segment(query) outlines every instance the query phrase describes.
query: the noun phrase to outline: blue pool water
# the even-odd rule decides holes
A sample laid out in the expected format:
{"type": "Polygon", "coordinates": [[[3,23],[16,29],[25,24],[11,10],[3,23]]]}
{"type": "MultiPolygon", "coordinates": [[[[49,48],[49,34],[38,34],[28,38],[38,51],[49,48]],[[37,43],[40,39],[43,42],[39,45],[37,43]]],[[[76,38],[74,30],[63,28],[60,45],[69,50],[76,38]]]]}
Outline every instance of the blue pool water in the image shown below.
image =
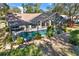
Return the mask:
{"type": "MultiPolygon", "coordinates": [[[[33,37],[34,39],[35,33],[36,35],[37,31],[34,31],[30,32],[21,32],[19,35],[24,38],[24,40],[28,41],[32,39],[33,37]]],[[[38,32],[40,33],[43,38],[46,34],[46,30],[41,30],[39,31],[38,32]]]]}

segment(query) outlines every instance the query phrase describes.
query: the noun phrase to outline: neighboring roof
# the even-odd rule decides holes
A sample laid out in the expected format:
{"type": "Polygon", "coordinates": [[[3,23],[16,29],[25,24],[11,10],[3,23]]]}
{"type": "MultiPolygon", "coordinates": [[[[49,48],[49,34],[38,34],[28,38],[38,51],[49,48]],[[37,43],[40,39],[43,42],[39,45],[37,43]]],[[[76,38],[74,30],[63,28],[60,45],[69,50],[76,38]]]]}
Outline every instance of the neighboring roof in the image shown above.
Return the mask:
{"type": "Polygon", "coordinates": [[[22,14],[18,14],[16,15],[21,17],[19,18],[24,21],[27,21],[28,22],[41,14],[42,13],[26,13],[22,14]]]}

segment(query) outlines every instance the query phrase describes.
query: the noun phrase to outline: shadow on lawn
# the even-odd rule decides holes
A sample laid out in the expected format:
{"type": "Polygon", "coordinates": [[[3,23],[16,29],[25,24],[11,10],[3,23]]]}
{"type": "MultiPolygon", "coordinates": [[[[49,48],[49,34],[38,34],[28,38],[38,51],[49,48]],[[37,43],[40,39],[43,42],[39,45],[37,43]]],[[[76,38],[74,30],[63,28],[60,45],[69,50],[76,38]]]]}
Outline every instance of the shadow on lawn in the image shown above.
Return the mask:
{"type": "Polygon", "coordinates": [[[63,51],[63,53],[56,51],[53,47],[51,43],[45,42],[44,46],[43,44],[39,44],[41,45],[39,47],[43,50],[44,54],[44,55],[51,56],[67,56],[67,53],[66,55],[63,51]]]}
{"type": "Polygon", "coordinates": [[[44,41],[44,44],[40,44],[39,46],[43,51],[44,52],[44,55],[47,55],[47,56],[69,56],[70,54],[71,56],[73,55],[74,56],[78,54],[75,52],[75,50],[73,49],[73,45],[68,43],[68,40],[66,36],[60,36],[60,38],[59,37],[58,38],[52,38],[50,39],[50,42],[44,41]],[[64,37],[66,37],[65,39],[64,37]],[[56,44],[54,45],[54,44],[56,44]],[[55,47],[55,46],[57,46],[55,47]],[[57,48],[56,47],[57,47],[57,48]]]}

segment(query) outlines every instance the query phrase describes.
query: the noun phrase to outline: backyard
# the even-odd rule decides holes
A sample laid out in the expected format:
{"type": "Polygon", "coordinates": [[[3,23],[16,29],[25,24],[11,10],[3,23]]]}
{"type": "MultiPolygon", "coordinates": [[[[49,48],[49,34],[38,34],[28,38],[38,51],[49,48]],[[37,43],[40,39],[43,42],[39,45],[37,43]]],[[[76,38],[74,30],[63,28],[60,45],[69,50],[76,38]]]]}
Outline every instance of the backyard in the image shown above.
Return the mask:
{"type": "Polygon", "coordinates": [[[52,7],[49,7],[48,11],[41,11],[39,7],[42,4],[22,4],[23,9],[24,7],[28,10],[26,12],[19,10],[21,9],[15,8],[12,10],[11,10],[9,5],[5,4],[2,5],[4,5],[2,9],[0,7],[1,12],[0,13],[0,18],[1,16],[0,21],[0,56],[79,56],[79,24],[72,20],[75,20],[75,18],[69,18],[72,16],[76,14],[77,11],[77,14],[79,9],[77,9],[75,8],[79,7],[79,5],[77,4],[57,4],[53,7],[55,8],[53,10],[52,7]],[[68,11],[67,12],[64,8],[67,7],[68,7],[69,12],[71,13],[69,14],[67,13],[68,11]],[[65,16],[67,15],[68,16],[67,18],[62,16],[63,14],[67,14],[65,16]],[[32,7],[36,7],[35,8],[33,11],[32,7]],[[74,9],[76,10],[74,12],[72,9],[74,9]],[[63,8],[59,8],[62,6],[63,8]],[[71,9],[69,8],[71,7],[71,9]],[[77,7],[74,7],[75,6],[77,7]],[[8,8],[5,8],[6,7],[8,8]],[[5,10],[7,11],[4,11],[5,10]],[[18,16],[19,15],[21,16],[18,16]]]}
{"type": "MultiPolygon", "coordinates": [[[[38,34],[37,33],[36,38],[33,38],[35,39],[27,42],[24,42],[22,39],[24,38],[18,37],[16,44],[13,45],[12,49],[8,50],[4,50],[4,53],[3,50],[0,54],[1,55],[5,55],[3,56],[7,55],[7,56],[11,55],[12,57],[12,55],[19,56],[27,56],[25,55],[30,56],[28,55],[37,56],[53,56],[51,55],[56,56],[74,56],[79,55],[78,51],[79,52],[78,46],[73,45],[73,42],[72,44],[70,43],[69,42],[69,34],[65,33],[61,33],[63,34],[60,34],[56,36],[52,36],[49,34],[47,34],[51,36],[52,37],[47,37],[41,38],[40,34],[38,34]]],[[[10,39],[12,38],[8,39],[8,40],[12,40],[10,39]]],[[[8,45],[7,47],[9,47],[8,45]]],[[[75,41],[74,42],[75,44],[75,41]]]]}

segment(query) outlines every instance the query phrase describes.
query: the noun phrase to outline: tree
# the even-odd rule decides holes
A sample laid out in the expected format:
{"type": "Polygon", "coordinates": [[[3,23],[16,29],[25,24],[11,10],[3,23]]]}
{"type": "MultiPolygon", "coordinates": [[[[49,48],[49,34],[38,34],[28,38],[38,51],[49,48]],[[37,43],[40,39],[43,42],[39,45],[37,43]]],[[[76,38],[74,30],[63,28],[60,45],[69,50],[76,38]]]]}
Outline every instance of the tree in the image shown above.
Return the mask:
{"type": "Polygon", "coordinates": [[[33,9],[32,6],[26,6],[26,13],[33,13],[33,9]]]}
{"type": "Polygon", "coordinates": [[[59,3],[58,5],[57,3],[52,11],[59,12],[60,14],[63,13],[61,14],[65,14],[69,16],[70,16],[70,17],[75,15],[78,14],[79,8],[78,9],[79,5],[78,3],[59,3]]]}
{"type": "MultiPolygon", "coordinates": [[[[2,16],[3,17],[5,21],[5,26],[6,24],[5,15],[6,15],[9,9],[9,7],[6,3],[2,3],[2,8],[0,8],[0,18],[2,16]]],[[[5,38],[1,40],[3,40],[2,44],[3,42],[3,44],[4,50],[6,45],[7,39],[8,36],[7,36],[5,28],[3,28],[4,33],[3,37],[5,38]]]]}
{"type": "Polygon", "coordinates": [[[36,13],[40,13],[41,12],[40,5],[42,4],[38,3],[40,4],[36,3],[34,6],[34,12],[36,13]]]}
{"type": "Polygon", "coordinates": [[[53,8],[54,5],[55,7],[55,4],[53,3],[46,8],[48,10],[46,11],[52,12],[53,8]]]}
{"type": "Polygon", "coordinates": [[[54,12],[58,12],[58,13],[66,15],[70,17],[70,19],[68,21],[69,28],[70,27],[74,25],[73,18],[74,16],[78,14],[79,8],[79,4],[77,3],[59,3],[58,5],[57,3],[52,11],[54,12]]]}
{"type": "Polygon", "coordinates": [[[22,4],[23,10],[25,6],[23,2],[22,4]]]}
{"type": "Polygon", "coordinates": [[[53,5],[55,6],[52,8],[52,12],[56,12],[60,14],[64,14],[64,9],[62,8],[64,8],[63,4],[65,3],[58,3],[53,5]]]}
{"type": "Polygon", "coordinates": [[[35,3],[36,4],[32,3],[28,3],[26,4],[22,4],[23,9],[26,9],[26,13],[40,13],[41,12],[40,7],[41,4],[35,3]]]}
{"type": "Polygon", "coordinates": [[[53,9],[51,10],[54,12],[59,12],[61,14],[65,14],[69,16],[72,16],[77,14],[79,10],[78,6],[79,8],[79,4],[75,3],[57,3],[59,4],[55,4],[53,9]]]}
{"type": "Polygon", "coordinates": [[[16,7],[17,8],[13,8],[9,10],[15,13],[21,13],[21,10],[20,9],[16,7]]]}
{"type": "Polygon", "coordinates": [[[73,17],[78,14],[79,8],[79,4],[75,3],[71,3],[73,4],[64,4],[65,8],[64,6],[64,12],[70,17],[71,17],[70,21],[68,23],[69,27],[72,27],[74,24],[73,19],[74,21],[73,17]]]}
{"type": "Polygon", "coordinates": [[[5,3],[4,2],[2,7],[4,8],[0,8],[0,16],[1,16],[5,15],[8,11],[9,10],[9,6],[5,3]]]}

